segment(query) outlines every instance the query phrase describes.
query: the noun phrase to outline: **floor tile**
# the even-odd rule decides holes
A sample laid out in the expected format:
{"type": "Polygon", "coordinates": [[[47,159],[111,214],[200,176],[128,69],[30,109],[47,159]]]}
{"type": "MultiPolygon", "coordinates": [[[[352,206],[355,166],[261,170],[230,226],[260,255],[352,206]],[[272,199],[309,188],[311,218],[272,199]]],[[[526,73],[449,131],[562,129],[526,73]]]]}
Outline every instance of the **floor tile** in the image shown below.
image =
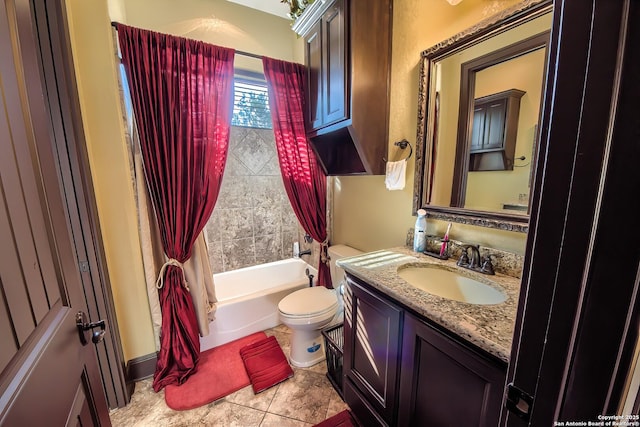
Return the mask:
{"type": "Polygon", "coordinates": [[[271,403],[276,392],[279,386],[279,384],[256,395],[250,385],[226,397],[225,400],[229,402],[245,406],[263,411],[266,411],[271,403]]]}
{"type": "MultiPolygon", "coordinates": [[[[164,397],[155,404],[146,417],[134,424],[125,424],[123,425],[140,427],[153,426],[184,427],[198,425],[203,416],[209,411],[206,406],[184,411],[177,411],[172,409],[167,406],[164,399],[164,397]]],[[[158,394],[163,396],[163,391],[158,394]]]]}
{"type": "Polygon", "coordinates": [[[330,399],[327,412],[325,418],[329,418],[346,409],[348,409],[348,405],[344,402],[337,392],[334,392],[330,399]]]}
{"type": "Polygon", "coordinates": [[[286,356],[289,357],[290,353],[290,349],[291,333],[289,329],[283,329],[279,327],[275,327],[264,332],[269,336],[275,336],[278,342],[286,356]]]}
{"type": "Polygon", "coordinates": [[[264,417],[265,412],[225,401],[212,405],[208,405],[208,410],[200,420],[200,425],[209,426],[242,427],[259,427],[264,417]]]}
{"type": "Polygon", "coordinates": [[[135,424],[145,418],[158,402],[157,396],[152,387],[152,379],[146,379],[135,384],[135,389],[130,402],[127,406],[110,411],[111,421],[114,427],[123,426],[130,426],[135,424]]]}
{"type": "Polygon", "coordinates": [[[268,410],[271,413],[288,417],[314,424],[324,420],[326,416],[327,411],[332,392],[331,385],[323,374],[302,369],[296,369],[294,377],[281,384],[268,410]]]}
{"type": "Polygon", "coordinates": [[[260,427],[312,427],[313,424],[277,415],[276,414],[266,413],[260,427]]]}
{"type": "MultiPolygon", "coordinates": [[[[164,399],[164,392],[155,393],[152,388],[152,379],[137,381],[130,405],[110,411],[111,421],[114,427],[148,426],[159,427],[205,426],[244,427],[310,427],[326,419],[347,408],[326,377],[326,365],[324,361],[308,368],[294,368],[294,377],[255,396],[250,385],[226,397],[202,407],[187,411],[175,411],[167,406],[164,399]]],[[[283,324],[264,332],[269,336],[275,336],[287,356],[289,352],[291,330],[283,324]]]]}
{"type": "Polygon", "coordinates": [[[322,360],[322,361],[316,364],[304,369],[314,372],[322,374],[326,374],[327,370],[326,364],[326,360],[322,360]]]}

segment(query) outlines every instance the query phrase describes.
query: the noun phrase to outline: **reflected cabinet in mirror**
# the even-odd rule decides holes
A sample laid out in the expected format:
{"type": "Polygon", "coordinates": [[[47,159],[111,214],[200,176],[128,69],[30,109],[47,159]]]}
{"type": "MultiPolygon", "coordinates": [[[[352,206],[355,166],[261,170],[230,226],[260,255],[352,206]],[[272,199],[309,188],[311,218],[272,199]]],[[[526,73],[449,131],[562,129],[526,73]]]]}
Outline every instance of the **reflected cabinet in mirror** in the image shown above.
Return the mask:
{"type": "Polygon", "coordinates": [[[422,52],[421,57],[414,197],[414,211],[425,207],[432,217],[515,231],[527,232],[530,196],[537,155],[537,131],[546,76],[547,45],[552,21],[551,0],[529,0],[484,21],[469,29],[422,52]]]}

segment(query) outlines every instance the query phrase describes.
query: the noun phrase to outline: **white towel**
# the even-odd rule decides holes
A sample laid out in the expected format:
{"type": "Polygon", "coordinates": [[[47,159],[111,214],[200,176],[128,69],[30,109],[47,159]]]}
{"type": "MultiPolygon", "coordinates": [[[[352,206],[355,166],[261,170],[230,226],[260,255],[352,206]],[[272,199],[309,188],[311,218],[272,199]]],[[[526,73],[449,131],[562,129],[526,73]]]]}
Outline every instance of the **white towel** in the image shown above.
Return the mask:
{"type": "Polygon", "coordinates": [[[387,162],[386,166],[386,170],[385,185],[388,190],[400,190],[404,189],[405,185],[406,166],[407,162],[406,160],[402,160],[394,162],[387,162]]]}

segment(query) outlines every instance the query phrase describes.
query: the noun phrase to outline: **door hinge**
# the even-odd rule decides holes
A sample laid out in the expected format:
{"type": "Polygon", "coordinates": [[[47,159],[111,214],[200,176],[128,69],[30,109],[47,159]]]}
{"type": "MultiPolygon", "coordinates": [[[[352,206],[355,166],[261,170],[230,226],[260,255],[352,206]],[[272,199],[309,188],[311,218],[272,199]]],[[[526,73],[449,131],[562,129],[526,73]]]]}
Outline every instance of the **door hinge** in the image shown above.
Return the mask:
{"type": "Polygon", "coordinates": [[[507,397],[505,407],[520,418],[528,422],[530,418],[532,403],[533,405],[533,397],[514,385],[513,383],[507,384],[507,397]]]}
{"type": "Polygon", "coordinates": [[[79,268],[80,272],[89,272],[90,270],[89,262],[87,261],[80,261],[79,264],[79,268]]]}

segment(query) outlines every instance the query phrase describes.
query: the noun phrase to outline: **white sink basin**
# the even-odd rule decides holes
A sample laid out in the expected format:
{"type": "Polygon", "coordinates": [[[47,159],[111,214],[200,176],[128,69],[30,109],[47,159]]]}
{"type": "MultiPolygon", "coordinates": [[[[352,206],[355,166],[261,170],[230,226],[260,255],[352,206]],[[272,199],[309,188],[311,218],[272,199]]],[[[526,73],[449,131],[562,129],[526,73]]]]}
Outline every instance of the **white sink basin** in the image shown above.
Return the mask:
{"type": "Polygon", "coordinates": [[[498,304],[503,302],[508,298],[503,292],[489,285],[449,270],[427,265],[422,266],[412,266],[398,269],[399,276],[411,285],[434,295],[453,300],[460,301],[472,304],[483,305],[498,304]]]}

